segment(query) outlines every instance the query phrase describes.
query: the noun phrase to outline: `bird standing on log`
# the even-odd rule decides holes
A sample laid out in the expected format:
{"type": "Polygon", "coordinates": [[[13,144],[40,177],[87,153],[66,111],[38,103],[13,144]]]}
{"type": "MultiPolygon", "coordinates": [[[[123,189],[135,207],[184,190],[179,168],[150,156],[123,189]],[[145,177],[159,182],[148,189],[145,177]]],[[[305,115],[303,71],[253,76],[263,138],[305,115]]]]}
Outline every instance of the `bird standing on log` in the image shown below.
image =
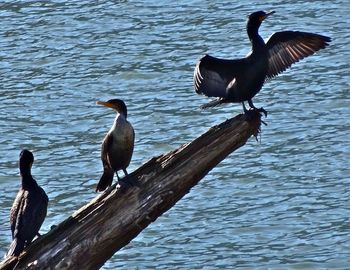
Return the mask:
{"type": "Polygon", "coordinates": [[[96,188],[96,192],[104,190],[112,184],[114,173],[116,173],[119,182],[120,179],[117,172],[122,169],[126,177],[128,174],[126,169],[129,165],[133,154],[135,134],[132,125],[127,120],[127,108],[124,102],[119,99],[112,99],[105,102],[101,101],[97,101],[97,104],[112,108],[118,113],[111,128],[103,140],[101,152],[101,158],[103,165],[104,172],[96,188]]]}
{"type": "Polygon", "coordinates": [[[48,198],[45,192],[37,183],[31,174],[31,168],[34,161],[34,157],[32,153],[25,149],[20,153],[19,162],[19,166],[21,178],[21,187],[12,206],[10,213],[10,221],[12,236],[13,240],[7,253],[7,256],[18,256],[28,244],[29,245],[35,236],[39,235],[39,230],[47,214],[48,198]]]}
{"type": "Polygon", "coordinates": [[[220,104],[233,102],[242,103],[244,112],[247,112],[244,102],[248,101],[249,106],[253,109],[262,112],[267,116],[267,112],[262,108],[258,109],[253,105],[252,99],[260,90],[263,86],[264,82],[276,76],[288,68],[294,63],[306,57],[327,46],[331,39],[325,36],[311,33],[295,31],[284,31],[274,33],[265,43],[259,34],[258,30],[262,22],[275,11],[269,12],[259,11],[253,13],[248,17],[247,26],[247,30],[248,36],[252,45],[252,50],[245,58],[232,60],[221,59],[206,55],[200,59],[195,68],[194,73],[194,83],[195,91],[199,94],[203,94],[209,97],[216,97],[218,98],[202,106],[202,108],[212,107],[220,104]]]}

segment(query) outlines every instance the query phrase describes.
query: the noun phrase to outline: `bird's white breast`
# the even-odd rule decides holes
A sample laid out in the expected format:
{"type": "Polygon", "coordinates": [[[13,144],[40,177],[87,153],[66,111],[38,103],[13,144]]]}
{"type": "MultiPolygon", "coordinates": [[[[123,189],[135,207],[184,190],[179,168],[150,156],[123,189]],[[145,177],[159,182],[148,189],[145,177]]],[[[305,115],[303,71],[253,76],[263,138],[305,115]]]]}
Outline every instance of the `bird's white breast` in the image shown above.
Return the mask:
{"type": "Polygon", "coordinates": [[[129,122],[127,121],[123,115],[118,114],[116,118],[115,119],[114,123],[109,132],[113,137],[113,141],[112,148],[117,151],[123,150],[127,150],[132,146],[133,148],[134,138],[134,132],[133,128],[129,122]]]}

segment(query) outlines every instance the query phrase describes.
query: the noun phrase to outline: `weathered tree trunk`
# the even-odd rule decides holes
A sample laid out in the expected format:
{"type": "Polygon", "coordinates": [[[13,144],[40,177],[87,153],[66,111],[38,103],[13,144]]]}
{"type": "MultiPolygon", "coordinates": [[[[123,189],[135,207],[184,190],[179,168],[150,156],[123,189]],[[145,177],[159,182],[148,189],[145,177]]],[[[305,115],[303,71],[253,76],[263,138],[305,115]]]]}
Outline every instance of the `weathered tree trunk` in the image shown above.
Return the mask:
{"type": "Polygon", "coordinates": [[[0,263],[0,269],[98,269],[117,251],[126,245],[152,222],[169,209],[179,200],[213,168],[229,154],[239,147],[243,146],[252,135],[256,136],[259,132],[261,120],[259,114],[251,116],[249,122],[244,115],[239,115],[213,128],[190,143],[183,145],[178,149],[150,160],[130,175],[130,179],[137,182],[136,186],[125,188],[115,188],[115,185],[80,209],[71,216],[49,232],[35,241],[17,258],[10,258],[0,263]]]}

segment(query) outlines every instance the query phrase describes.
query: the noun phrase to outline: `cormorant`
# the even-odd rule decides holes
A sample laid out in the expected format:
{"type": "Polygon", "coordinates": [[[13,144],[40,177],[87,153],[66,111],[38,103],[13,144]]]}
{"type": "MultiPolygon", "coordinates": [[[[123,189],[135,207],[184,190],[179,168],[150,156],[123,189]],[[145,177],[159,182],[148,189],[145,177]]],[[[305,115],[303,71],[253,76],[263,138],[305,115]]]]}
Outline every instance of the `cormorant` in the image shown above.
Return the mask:
{"type": "Polygon", "coordinates": [[[48,197],[45,192],[37,183],[31,174],[31,168],[34,161],[34,156],[30,151],[25,149],[26,150],[21,151],[19,158],[19,166],[21,178],[21,187],[15,199],[10,212],[10,220],[12,236],[13,240],[7,253],[7,256],[18,256],[28,244],[29,245],[35,236],[39,235],[39,230],[45,218],[47,213],[48,197]]]}
{"type": "Polygon", "coordinates": [[[118,113],[111,128],[105,137],[102,143],[101,156],[104,171],[96,188],[96,192],[104,190],[112,184],[114,173],[116,173],[119,182],[120,179],[117,172],[122,169],[126,177],[128,174],[126,170],[131,160],[133,152],[135,135],[133,127],[127,120],[127,108],[124,102],[119,99],[112,99],[105,102],[101,101],[97,101],[97,104],[112,108],[118,113]]]}
{"type": "MultiPolygon", "coordinates": [[[[203,94],[209,97],[216,97],[218,98],[202,106],[204,108],[215,106],[223,103],[234,102],[242,102],[244,111],[247,112],[244,101],[248,101],[249,106],[253,109],[257,108],[253,104],[252,99],[261,89],[265,81],[269,80],[288,68],[294,63],[306,57],[327,46],[331,39],[325,36],[311,33],[295,31],[284,31],[275,33],[265,42],[257,32],[262,22],[269,16],[274,13],[274,11],[267,13],[263,11],[258,11],[249,15],[247,23],[247,30],[248,36],[252,45],[252,51],[245,58],[232,60],[221,59],[206,55],[200,59],[195,68],[194,73],[194,81],[195,91],[199,94],[203,94]]],[[[262,108],[258,110],[266,115],[266,111],[262,108]]]]}

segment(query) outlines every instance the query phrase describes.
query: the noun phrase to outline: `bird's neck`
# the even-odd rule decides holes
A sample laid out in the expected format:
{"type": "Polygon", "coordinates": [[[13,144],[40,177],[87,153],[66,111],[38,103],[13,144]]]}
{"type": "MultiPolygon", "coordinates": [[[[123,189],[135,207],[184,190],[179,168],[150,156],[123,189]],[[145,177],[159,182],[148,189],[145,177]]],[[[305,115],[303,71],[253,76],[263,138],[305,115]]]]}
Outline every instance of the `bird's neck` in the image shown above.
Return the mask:
{"type": "Polygon", "coordinates": [[[248,25],[247,28],[247,33],[252,45],[252,50],[253,52],[257,50],[259,50],[259,48],[263,48],[265,44],[264,40],[262,38],[259,34],[258,31],[259,27],[255,26],[256,25],[252,26],[248,25]]]}
{"type": "Polygon", "coordinates": [[[117,114],[115,118],[114,122],[111,128],[111,130],[119,129],[121,126],[122,125],[127,122],[126,118],[124,114],[117,113],[117,114]]]}
{"type": "Polygon", "coordinates": [[[122,111],[118,111],[115,119],[122,118],[122,119],[126,119],[127,117],[126,112],[122,111]]]}
{"type": "Polygon", "coordinates": [[[117,112],[121,115],[126,119],[127,117],[127,108],[125,104],[123,103],[121,103],[119,109],[118,107],[117,112]]]}
{"type": "Polygon", "coordinates": [[[21,184],[23,189],[27,189],[36,185],[36,181],[35,181],[30,173],[31,172],[23,174],[21,172],[21,184]]]}
{"type": "Polygon", "coordinates": [[[120,112],[119,111],[115,117],[116,122],[118,120],[116,119],[121,119],[126,120],[126,115],[124,113],[120,112]]]}

